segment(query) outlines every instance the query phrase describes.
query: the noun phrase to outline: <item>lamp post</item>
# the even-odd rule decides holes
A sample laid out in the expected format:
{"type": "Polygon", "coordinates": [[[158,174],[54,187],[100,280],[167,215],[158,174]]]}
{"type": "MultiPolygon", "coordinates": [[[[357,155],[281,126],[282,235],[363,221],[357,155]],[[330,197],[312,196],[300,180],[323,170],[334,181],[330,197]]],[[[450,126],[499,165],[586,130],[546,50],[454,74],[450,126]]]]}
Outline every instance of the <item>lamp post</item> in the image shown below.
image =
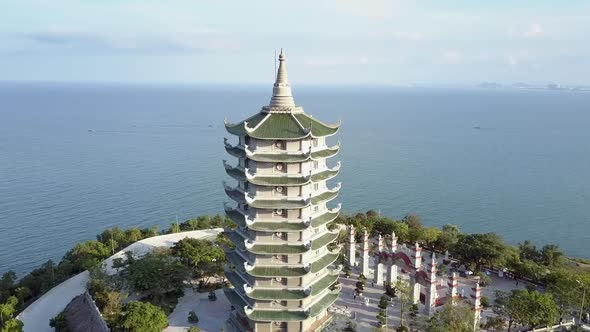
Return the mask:
{"type": "Polygon", "coordinates": [[[580,308],[579,321],[580,323],[582,320],[582,316],[584,304],[585,299],[586,287],[583,286],[582,282],[581,282],[578,280],[575,281],[583,288],[583,292],[582,303],[580,308]]]}

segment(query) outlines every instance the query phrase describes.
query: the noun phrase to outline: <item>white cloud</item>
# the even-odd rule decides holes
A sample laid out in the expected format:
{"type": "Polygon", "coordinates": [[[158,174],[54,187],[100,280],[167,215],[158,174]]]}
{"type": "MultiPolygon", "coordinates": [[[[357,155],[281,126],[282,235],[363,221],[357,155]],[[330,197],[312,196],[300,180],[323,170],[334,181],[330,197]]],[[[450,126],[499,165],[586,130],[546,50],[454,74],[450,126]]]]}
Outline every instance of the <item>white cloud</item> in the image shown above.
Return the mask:
{"type": "Polygon", "coordinates": [[[376,19],[385,19],[390,18],[397,14],[402,4],[402,0],[326,0],[324,3],[328,9],[333,9],[357,16],[358,16],[376,19]]]}
{"type": "Polygon", "coordinates": [[[97,54],[106,53],[137,52],[149,54],[167,54],[200,53],[224,49],[234,49],[236,46],[229,35],[209,30],[205,28],[188,31],[162,31],[158,33],[126,31],[93,31],[75,27],[52,26],[24,34],[20,36],[46,50],[55,50],[65,49],[69,51],[90,52],[97,54]]]}
{"type": "Polygon", "coordinates": [[[538,37],[543,35],[544,31],[543,27],[541,24],[537,23],[533,23],[528,26],[528,27],[524,34],[524,37],[533,38],[538,37]]]}
{"type": "Polygon", "coordinates": [[[461,61],[461,56],[459,52],[452,50],[446,50],[441,53],[442,62],[448,64],[455,64],[461,61]]]}

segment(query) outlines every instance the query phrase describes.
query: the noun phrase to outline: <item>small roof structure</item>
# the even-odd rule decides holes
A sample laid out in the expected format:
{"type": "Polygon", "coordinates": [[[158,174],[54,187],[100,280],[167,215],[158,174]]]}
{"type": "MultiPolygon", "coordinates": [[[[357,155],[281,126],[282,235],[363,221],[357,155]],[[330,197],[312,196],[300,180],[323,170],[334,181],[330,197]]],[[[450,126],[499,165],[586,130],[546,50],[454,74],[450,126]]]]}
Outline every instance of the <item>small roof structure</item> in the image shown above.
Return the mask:
{"type": "Polygon", "coordinates": [[[106,323],[103,319],[99,311],[89,293],[87,292],[77,296],[68,304],[64,310],[66,320],[69,331],[74,332],[108,332],[110,331],[106,323]]]}

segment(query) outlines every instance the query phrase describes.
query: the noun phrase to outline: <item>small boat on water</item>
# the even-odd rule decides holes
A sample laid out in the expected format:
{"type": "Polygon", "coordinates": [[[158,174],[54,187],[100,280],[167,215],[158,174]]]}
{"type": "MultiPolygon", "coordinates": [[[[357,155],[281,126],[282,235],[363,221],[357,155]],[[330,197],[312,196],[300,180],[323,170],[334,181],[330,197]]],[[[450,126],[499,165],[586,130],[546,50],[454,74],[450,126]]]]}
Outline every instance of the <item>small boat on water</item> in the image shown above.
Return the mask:
{"type": "Polygon", "coordinates": [[[473,126],[473,129],[481,129],[481,127],[477,125],[473,126]]]}

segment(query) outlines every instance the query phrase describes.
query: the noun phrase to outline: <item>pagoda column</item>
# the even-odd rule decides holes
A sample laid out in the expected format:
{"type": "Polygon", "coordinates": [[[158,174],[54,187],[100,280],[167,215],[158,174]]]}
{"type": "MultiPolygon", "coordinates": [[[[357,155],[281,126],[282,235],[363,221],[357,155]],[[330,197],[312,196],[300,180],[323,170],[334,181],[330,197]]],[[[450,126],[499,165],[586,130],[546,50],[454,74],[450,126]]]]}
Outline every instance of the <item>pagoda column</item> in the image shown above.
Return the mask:
{"type": "Polygon", "coordinates": [[[425,304],[426,308],[426,312],[429,316],[433,315],[436,305],[437,296],[438,296],[436,287],[437,281],[436,271],[437,266],[436,257],[434,252],[432,252],[431,261],[429,265],[428,278],[430,283],[427,287],[425,297],[426,295],[425,304]]]}
{"type": "Polygon", "coordinates": [[[479,327],[481,318],[481,288],[479,284],[479,282],[477,282],[472,290],[475,294],[471,296],[474,300],[474,331],[479,331],[479,327]]]}
{"type": "Polygon", "coordinates": [[[416,241],[414,248],[413,253],[414,251],[413,260],[413,269],[411,278],[412,298],[413,303],[415,304],[419,303],[420,299],[420,292],[421,286],[418,280],[418,273],[421,267],[421,251],[422,249],[416,241]]]}
{"type": "Polygon", "coordinates": [[[355,233],[355,229],[353,225],[349,225],[349,231],[348,252],[348,263],[350,267],[351,267],[355,266],[356,262],[356,248],[355,233]]]}
{"type": "Polygon", "coordinates": [[[456,304],[458,297],[458,274],[455,272],[453,272],[448,282],[448,292],[447,296],[448,296],[447,302],[452,300],[453,305],[456,304]]]}
{"type": "Polygon", "coordinates": [[[369,267],[369,245],[368,234],[366,230],[365,229],[363,236],[363,250],[361,273],[366,277],[368,276],[370,272],[369,267]]]}

